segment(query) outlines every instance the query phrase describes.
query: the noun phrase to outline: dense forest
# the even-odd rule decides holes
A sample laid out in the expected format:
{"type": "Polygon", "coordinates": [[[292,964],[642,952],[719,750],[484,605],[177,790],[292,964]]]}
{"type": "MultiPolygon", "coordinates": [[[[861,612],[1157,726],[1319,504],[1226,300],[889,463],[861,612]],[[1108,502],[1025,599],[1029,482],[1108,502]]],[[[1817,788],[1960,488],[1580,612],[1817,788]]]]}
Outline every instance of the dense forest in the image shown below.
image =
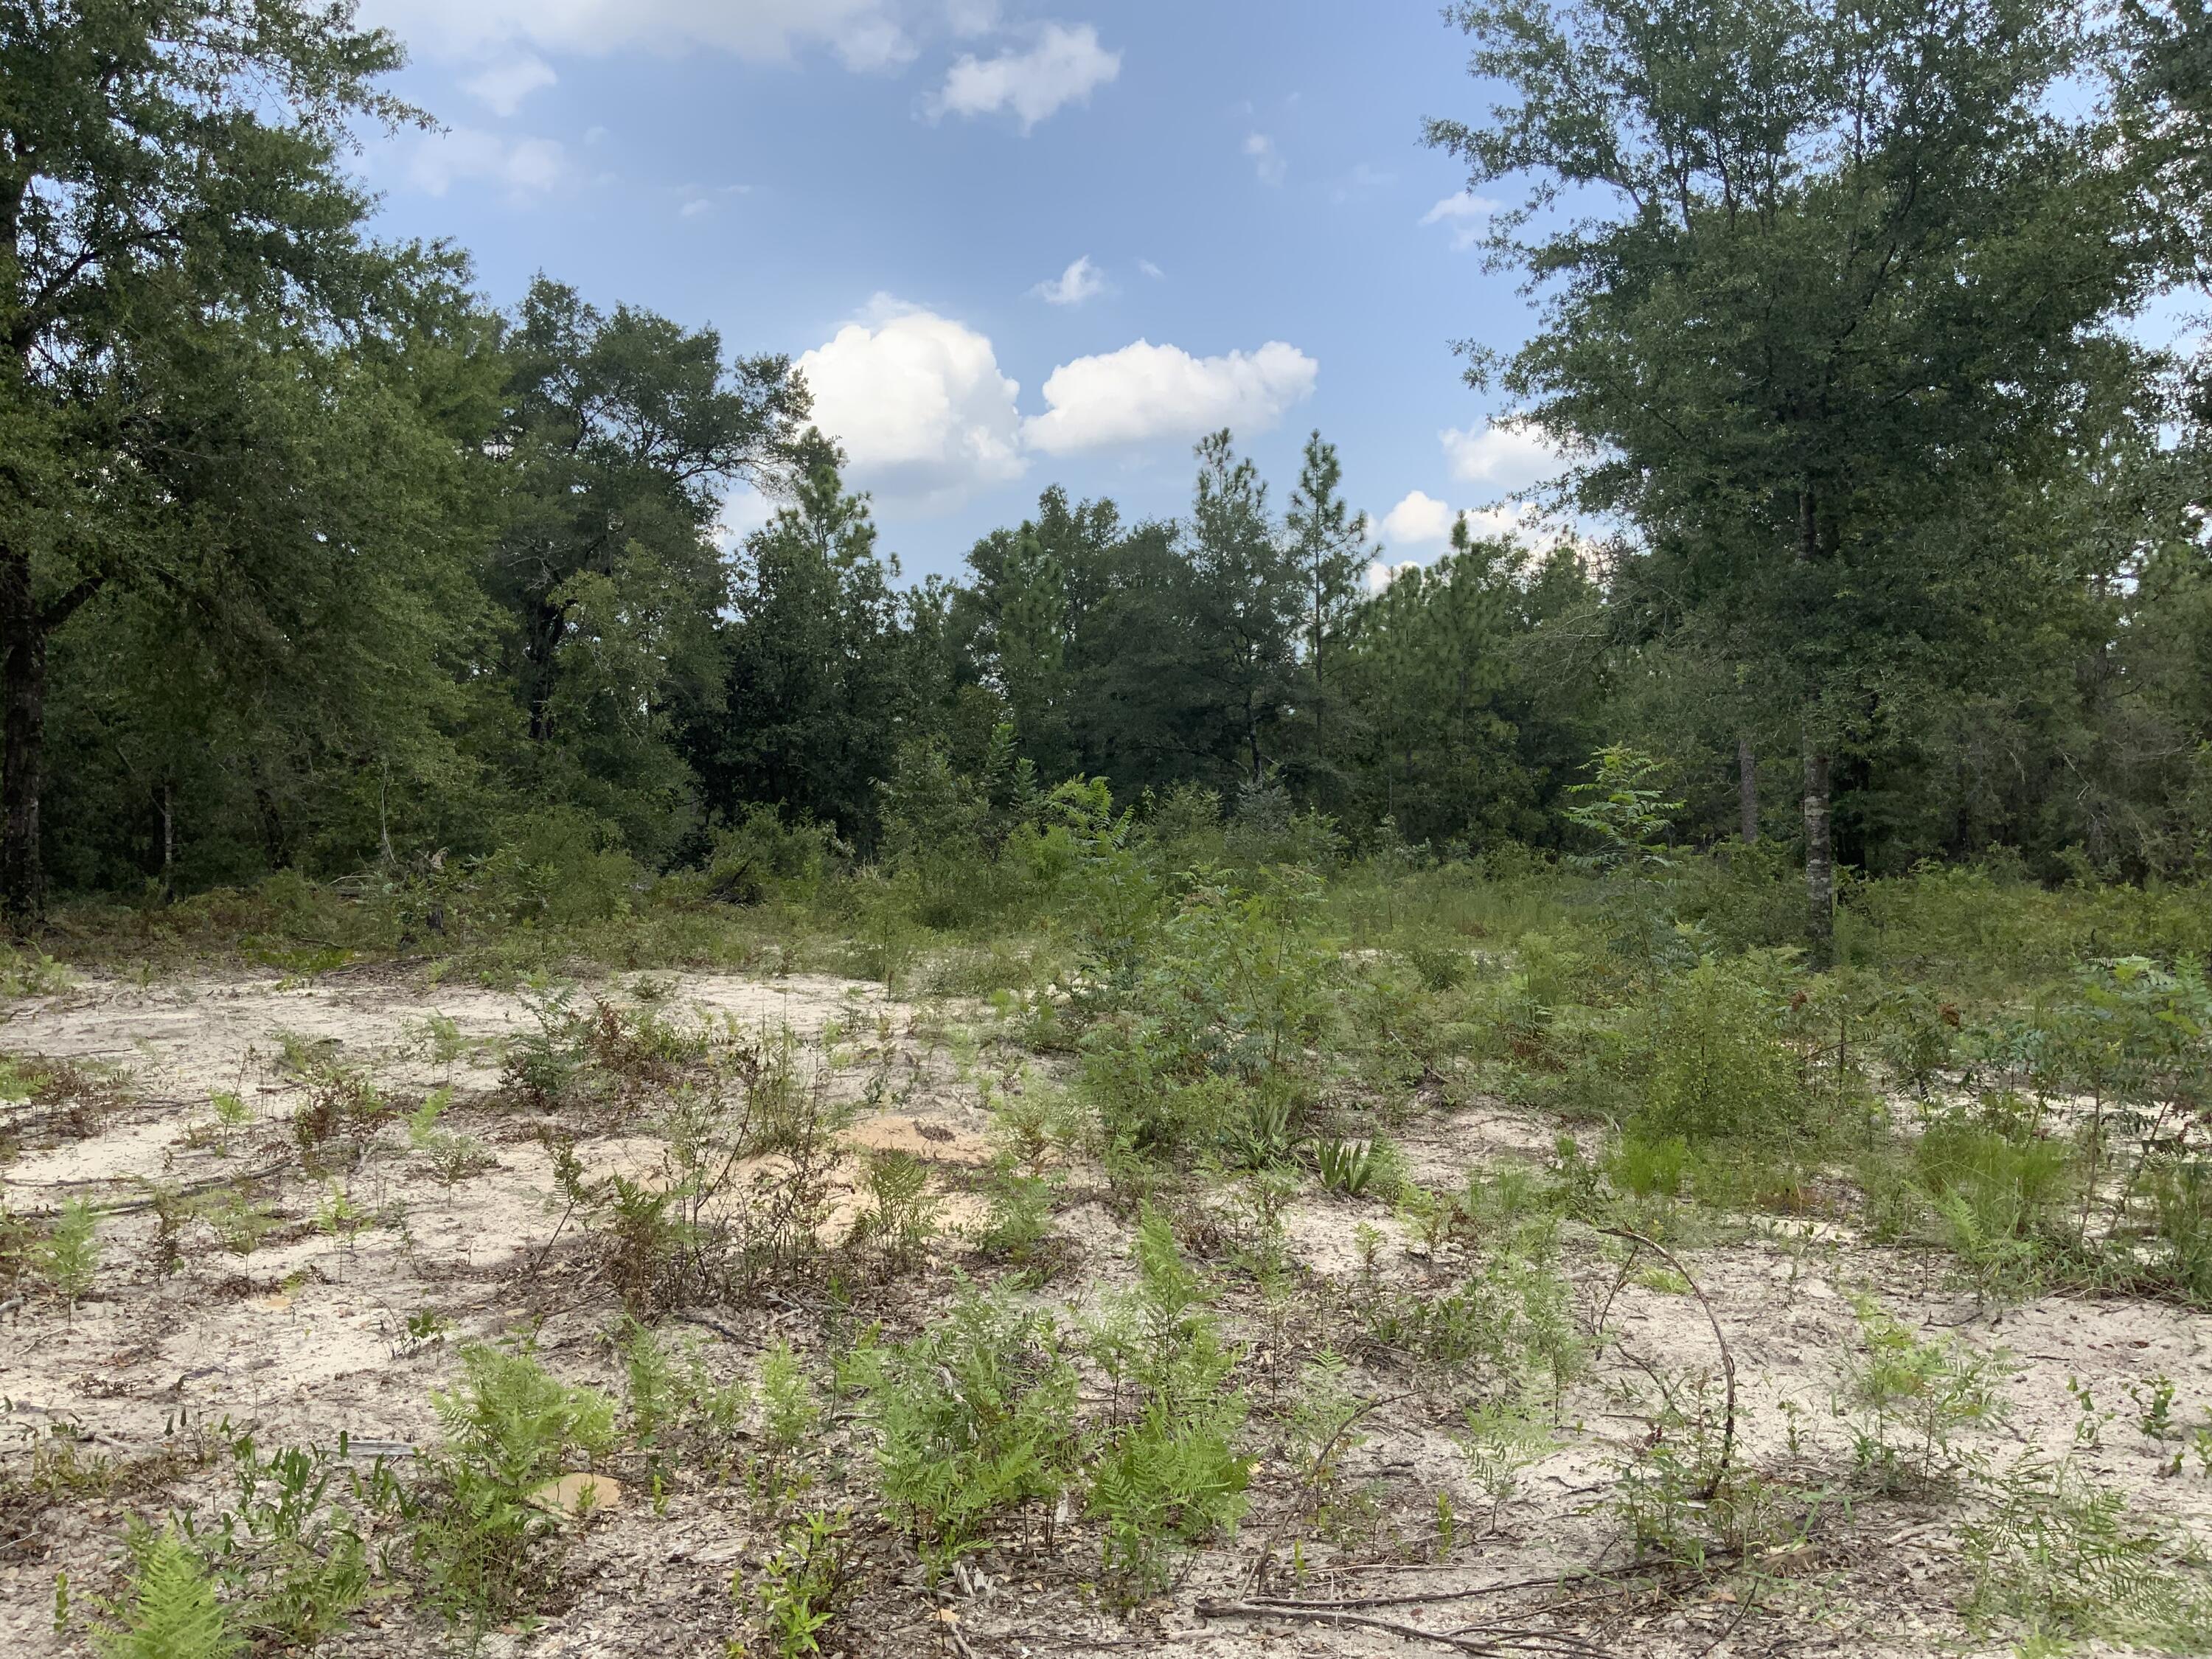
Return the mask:
{"type": "Polygon", "coordinates": [[[1528,277],[1536,327],[1513,354],[1466,347],[1468,372],[1570,458],[1552,537],[1455,536],[1449,556],[1395,575],[1319,434],[1295,478],[1262,479],[1225,431],[1200,445],[1188,513],[1154,522],[1048,488],[1031,517],[976,542],[963,580],[905,583],[787,361],[640,309],[599,309],[550,276],[501,309],[455,248],[386,242],[347,157],[362,124],[420,119],[382,88],[399,48],[336,6],[161,0],[0,9],[0,620],[6,695],[4,896],[15,916],[94,893],[149,903],[291,870],[318,878],[463,870],[510,848],[552,866],[624,856],[644,872],[708,866],[766,815],[855,860],[898,860],[963,813],[988,841],[1078,777],[1150,812],[1211,791],[1227,814],[1303,815],[1320,835],[1453,856],[1582,846],[1570,804],[1602,747],[1683,798],[1679,834],[1794,847],[1810,878],[1817,951],[1836,875],[2000,855],[2039,877],[2172,878],[2200,868],[2212,819],[2212,576],[2203,536],[2205,380],[2185,317],[2212,242],[2203,217],[2212,75],[2197,0],[2087,12],[2014,0],[1694,8],[1480,1],[1454,9],[1498,107],[1426,129],[1479,185],[1528,189],[1491,227],[1489,253],[1528,277]],[[741,481],[772,495],[773,521],[731,546],[717,532],[722,495],[741,481]]]}

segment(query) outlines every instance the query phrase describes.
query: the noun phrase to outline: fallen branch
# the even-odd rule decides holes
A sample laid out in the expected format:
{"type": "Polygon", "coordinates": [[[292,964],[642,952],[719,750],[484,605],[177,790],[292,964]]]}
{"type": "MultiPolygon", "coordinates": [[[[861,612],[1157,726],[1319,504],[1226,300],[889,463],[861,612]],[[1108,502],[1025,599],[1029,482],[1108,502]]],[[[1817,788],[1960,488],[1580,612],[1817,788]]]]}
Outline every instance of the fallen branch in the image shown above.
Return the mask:
{"type": "Polygon", "coordinates": [[[1654,1252],[1685,1280],[1706,1316],[1721,1357],[1724,1383],[1724,1409],[1723,1436],[1718,1462],[1709,1481],[1694,1495],[1702,1501],[1712,1498],[1727,1476],[1732,1455],[1736,1413],[1736,1371],[1732,1354],[1714,1309],[1696,1280],[1670,1251],[1650,1238],[1628,1229],[1605,1228],[1597,1230],[1654,1252]]]}
{"type": "Polygon", "coordinates": [[[1486,1656],[1548,1654],[1603,1659],[1606,1651],[1576,1638],[1537,1631],[1518,1631],[1500,1627],[1474,1636],[1437,1632],[1395,1620],[1332,1608],[1273,1604],[1264,1601],[1204,1601],[1200,1602],[1194,1610],[1200,1619],[1236,1618],[1281,1620],[1375,1630],[1406,1639],[1426,1642],[1467,1654],[1486,1656]]]}

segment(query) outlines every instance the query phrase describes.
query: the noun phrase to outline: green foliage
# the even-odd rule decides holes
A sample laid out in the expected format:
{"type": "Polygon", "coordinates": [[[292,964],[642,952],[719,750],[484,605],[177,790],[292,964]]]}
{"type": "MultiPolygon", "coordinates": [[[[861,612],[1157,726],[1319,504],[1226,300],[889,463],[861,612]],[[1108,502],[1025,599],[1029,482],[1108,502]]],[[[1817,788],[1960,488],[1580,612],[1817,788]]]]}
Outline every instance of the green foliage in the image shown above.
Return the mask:
{"type": "MultiPolygon", "coordinates": [[[[777,1549],[766,1559],[748,1593],[740,1573],[737,1588],[750,1599],[761,1633],[780,1659],[799,1659],[823,1651],[819,1637],[836,1618],[840,1601],[849,1592],[851,1571],[848,1516],[813,1510],[786,1526],[777,1549]]],[[[739,1644],[731,1644],[733,1656],[746,1651],[739,1644]]]]}
{"type": "Polygon", "coordinates": [[[1668,831],[1685,802],[1662,799],[1664,793],[1657,785],[1665,768],[1657,759],[1622,744],[1600,748],[1594,758],[1595,778],[1565,792],[1574,804],[1564,808],[1563,817],[1595,837],[1599,850],[1591,856],[1599,868],[1647,872],[1667,869],[1672,863],[1667,854],[1668,831]]]}
{"type": "Polygon", "coordinates": [[[1939,1343],[1924,1342],[1869,1297],[1854,1302],[1865,1352],[1848,1376],[1850,1395],[1863,1414],[1852,1431],[1859,1471],[1885,1486],[1925,1486],[1975,1467],[1972,1457],[1954,1444],[1960,1431],[2002,1416],[2005,1407],[1996,1385],[2006,1367],[2007,1356],[1981,1352],[1954,1335],[1939,1343]]]}
{"type": "Polygon", "coordinates": [[[1790,1140],[1806,1127],[1796,1066],[1778,1032],[1776,1015],[1765,988],[1742,972],[1708,958],[1663,988],[1653,1018],[1650,1074],[1634,1127],[1647,1139],[1790,1140]]]}
{"type": "Polygon", "coordinates": [[[781,1340],[764,1352],[761,1359],[759,1392],[763,1407],[763,1435],[769,1454],[781,1462],[796,1457],[807,1443],[822,1416],[822,1408],[805,1366],[787,1340],[781,1340]]]}
{"type": "Polygon", "coordinates": [[[125,1624],[100,1629],[94,1637],[105,1659],[222,1659],[244,1651],[245,1642],[234,1633],[217,1599],[216,1587],[202,1559],[172,1531],[143,1534],[134,1541],[132,1580],[124,1606],[117,1610],[125,1624]]]}
{"type": "Polygon", "coordinates": [[[453,1620],[475,1629],[523,1605],[543,1589],[551,1568],[541,1547],[556,1523],[531,1499],[539,1488],[571,1470],[577,1461],[603,1456],[614,1447],[615,1402],[594,1390],[565,1384],[548,1372],[532,1353],[472,1344],[460,1350],[464,1380],[456,1390],[433,1395],[443,1443],[423,1460],[432,1484],[414,1519],[411,1546],[434,1597],[453,1620]]]}
{"type": "Polygon", "coordinates": [[[44,1241],[37,1248],[33,1260],[40,1274],[72,1306],[92,1290],[101,1254],[98,1231],[100,1210],[87,1200],[66,1200],[44,1241]]]}
{"type": "Polygon", "coordinates": [[[938,1571],[963,1553],[986,1545],[991,1523],[1030,1504],[1050,1507],[1073,1479],[1079,1443],[1076,1424],[1078,1379],[1048,1316],[1020,1312],[1007,1301],[969,1288],[922,1335],[897,1346],[860,1350],[850,1364],[872,1434],[879,1481],[888,1514],[914,1537],[938,1571]]]}
{"type": "Polygon", "coordinates": [[[1134,1253],[1139,1283],[1091,1331],[1091,1353],[1115,1389],[1116,1418],[1095,1433],[1089,1510],[1104,1522],[1104,1565],[1123,1596],[1139,1601],[1168,1582],[1170,1546],[1199,1541],[1235,1524],[1243,1510],[1251,1462],[1235,1449],[1249,1409],[1244,1394],[1228,1386],[1239,1355],[1224,1344],[1215,1321],[1203,1311],[1205,1283],[1182,1259],[1165,1218],[1149,1211],[1140,1220],[1134,1253]]]}
{"type": "Polygon", "coordinates": [[[2000,1620],[2021,1631],[2029,1643],[2070,1643],[2100,1638],[2165,1653],[2199,1652],[2212,1638],[2212,1595],[2200,1577],[2175,1565],[2175,1542],[2163,1528],[2132,1517],[2125,1494],[2087,1478],[2071,1461],[2027,1456],[1995,1481],[1987,1513],[1962,1525],[1960,1534],[1975,1582],[1966,1611],[1981,1629],[2000,1620]]]}
{"type": "Polygon", "coordinates": [[[726,1470],[732,1462],[751,1401],[751,1389],[742,1380],[725,1384],[713,1381],[696,1342],[675,1353],[650,1328],[630,1318],[617,1344],[624,1371],[626,1427],[632,1440],[645,1451],[656,1470],[670,1457],[679,1457],[690,1463],[726,1470]]]}

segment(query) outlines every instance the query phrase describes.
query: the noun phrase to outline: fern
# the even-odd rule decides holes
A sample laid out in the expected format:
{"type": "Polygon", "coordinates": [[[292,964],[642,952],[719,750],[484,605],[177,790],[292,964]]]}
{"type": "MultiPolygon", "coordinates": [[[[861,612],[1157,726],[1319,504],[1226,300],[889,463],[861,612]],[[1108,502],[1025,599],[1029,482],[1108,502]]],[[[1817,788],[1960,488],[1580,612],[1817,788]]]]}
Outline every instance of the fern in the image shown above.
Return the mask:
{"type": "Polygon", "coordinates": [[[886,1509],[939,1569],[976,1543],[985,1523],[996,1516],[1058,1498],[1071,1479],[1077,1455],[1078,1376],[1060,1353],[1049,1316],[1021,1312],[1003,1300],[971,1290],[933,1328],[912,1341],[890,1349],[861,1350],[853,1364],[878,1441],[877,1456],[886,1509]]]}
{"type": "Polygon", "coordinates": [[[145,1536],[136,1550],[137,1559],[129,1595],[128,1623],[120,1627],[102,1627],[94,1632],[94,1641],[106,1659],[224,1659],[242,1651],[244,1644],[231,1630],[211,1579],[199,1557],[169,1531],[145,1536]]]}

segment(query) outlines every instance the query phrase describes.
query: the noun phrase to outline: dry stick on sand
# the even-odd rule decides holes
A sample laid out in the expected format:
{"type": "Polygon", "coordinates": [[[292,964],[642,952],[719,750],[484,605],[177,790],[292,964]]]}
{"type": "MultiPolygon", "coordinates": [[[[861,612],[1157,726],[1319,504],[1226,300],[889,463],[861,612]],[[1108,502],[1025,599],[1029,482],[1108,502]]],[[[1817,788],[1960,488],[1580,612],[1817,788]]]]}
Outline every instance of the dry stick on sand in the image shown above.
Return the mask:
{"type": "Polygon", "coordinates": [[[1607,1650],[1574,1637],[1532,1630],[1522,1631],[1496,1626],[1481,1635],[1464,1635],[1427,1630],[1417,1626],[1360,1613],[1324,1608],[1274,1605],[1263,1601],[1200,1601],[1194,1610],[1200,1619],[1242,1618],[1322,1624],[1347,1628],[1364,1628],[1439,1645],[1468,1654],[1485,1656],[1542,1655],[1565,1656],[1566,1659],[1605,1659],[1607,1650]]]}
{"type": "Polygon", "coordinates": [[[1651,1250],[1677,1273],[1689,1286],[1705,1312],[1720,1353],[1724,1382],[1724,1410],[1723,1435],[1719,1460],[1709,1481],[1695,1494],[1701,1501],[1712,1499],[1729,1473],[1735,1428],[1735,1368],[1733,1356],[1711,1302],[1680,1261],[1668,1249],[1645,1236],[1627,1229],[1603,1228],[1597,1231],[1651,1250]]]}

